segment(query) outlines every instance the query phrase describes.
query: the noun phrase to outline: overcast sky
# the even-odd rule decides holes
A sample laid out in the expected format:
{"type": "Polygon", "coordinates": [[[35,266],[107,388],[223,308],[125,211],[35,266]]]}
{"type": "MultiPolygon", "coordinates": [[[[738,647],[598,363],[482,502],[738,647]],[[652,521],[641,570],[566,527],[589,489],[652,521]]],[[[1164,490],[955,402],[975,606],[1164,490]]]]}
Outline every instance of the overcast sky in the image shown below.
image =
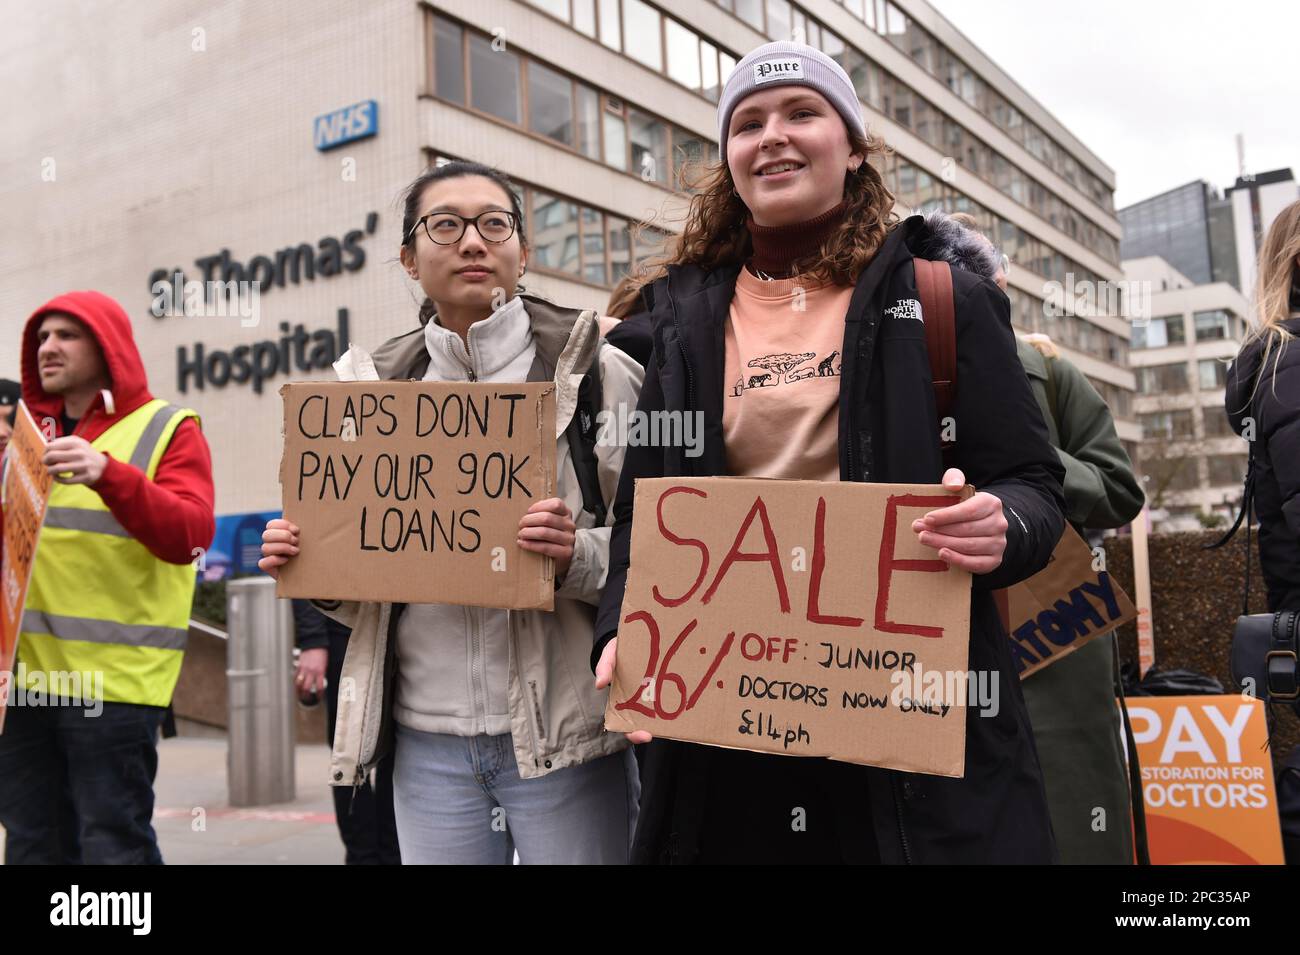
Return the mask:
{"type": "Polygon", "coordinates": [[[1300,3],[1290,0],[1043,0],[929,0],[947,18],[1116,172],[1116,209],[1196,179],[1204,179],[1221,189],[1233,184],[1238,172],[1235,134],[1244,134],[1246,169],[1255,173],[1288,166],[1300,176],[1300,125],[1296,120],[1300,89],[1300,3]]]}

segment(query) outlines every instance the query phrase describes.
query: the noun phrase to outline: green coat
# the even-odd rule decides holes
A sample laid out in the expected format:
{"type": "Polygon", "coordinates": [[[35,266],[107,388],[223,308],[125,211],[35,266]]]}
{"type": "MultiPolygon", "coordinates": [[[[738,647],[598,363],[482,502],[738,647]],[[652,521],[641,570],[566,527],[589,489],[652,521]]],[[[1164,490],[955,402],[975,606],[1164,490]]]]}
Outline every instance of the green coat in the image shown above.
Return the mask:
{"type": "MultiPolygon", "coordinates": [[[[1063,864],[1131,864],[1133,855],[1128,782],[1113,677],[1115,646],[1113,635],[1099,638],[1031,676],[1022,683],[1044,777],[1054,832],[1063,864]]],[[[1050,439],[1066,469],[1065,492],[1067,518],[1079,529],[1119,527],[1139,514],[1144,498],[1105,402],[1081,372],[1066,360],[1045,358],[1033,345],[1018,340],[1018,353],[1049,430],[1050,439]]]]}
{"type": "Polygon", "coordinates": [[[1109,407],[1081,371],[1063,358],[1048,359],[1032,345],[1017,338],[1018,355],[1049,430],[1049,438],[1065,468],[1066,518],[1077,528],[1101,529],[1122,527],[1136,517],[1144,503],[1144,494],[1133,472],[1132,464],[1118,437],[1109,407]]]}

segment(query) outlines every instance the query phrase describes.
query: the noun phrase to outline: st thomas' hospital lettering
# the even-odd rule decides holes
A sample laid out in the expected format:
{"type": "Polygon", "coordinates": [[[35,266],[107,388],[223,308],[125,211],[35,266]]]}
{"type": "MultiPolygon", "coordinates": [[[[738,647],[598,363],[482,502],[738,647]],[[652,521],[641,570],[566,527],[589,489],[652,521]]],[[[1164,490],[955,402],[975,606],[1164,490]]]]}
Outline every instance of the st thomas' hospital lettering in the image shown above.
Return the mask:
{"type": "MultiPolygon", "coordinates": [[[[194,262],[202,279],[188,279],[182,268],[154,270],[148,278],[154,317],[248,315],[247,299],[256,304],[261,296],[277,289],[360,270],[367,260],[362,242],[376,231],[379,215],[373,211],[367,214],[364,228],[347,231],[341,240],[328,235],[313,245],[306,242],[282,248],[271,254],[258,254],[244,262],[232,257],[229,248],[198,258],[194,262]]],[[[203,342],[177,348],[177,389],[184,394],[191,388],[224,387],[229,383],[250,383],[254,392],[260,394],[266,381],[282,375],[328,369],[349,343],[349,315],[347,307],[337,308],[334,327],[309,331],[303,323],[278,322],[279,337],[239,345],[230,350],[207,349],[203,342]]],[[[258,323],[242,322],[245,327],[258,323]]]]}

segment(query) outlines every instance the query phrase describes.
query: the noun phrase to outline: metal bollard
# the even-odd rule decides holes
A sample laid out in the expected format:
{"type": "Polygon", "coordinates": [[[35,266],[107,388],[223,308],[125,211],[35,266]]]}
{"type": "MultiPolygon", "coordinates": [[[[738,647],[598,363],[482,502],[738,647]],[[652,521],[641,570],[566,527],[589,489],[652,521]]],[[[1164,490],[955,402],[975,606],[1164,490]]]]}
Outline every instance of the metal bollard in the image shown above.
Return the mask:
{"type": "Polygon", "coordinates": [[[227,612],[228,625],[227,670],[229,701],[228,740],[228,786],[230,805],[238,807],[290,802],[295,798],[293,666],[293,621],[290,601],[275,598],[275,580],[264,576],[230,580],[227,586],[227,612]]]}

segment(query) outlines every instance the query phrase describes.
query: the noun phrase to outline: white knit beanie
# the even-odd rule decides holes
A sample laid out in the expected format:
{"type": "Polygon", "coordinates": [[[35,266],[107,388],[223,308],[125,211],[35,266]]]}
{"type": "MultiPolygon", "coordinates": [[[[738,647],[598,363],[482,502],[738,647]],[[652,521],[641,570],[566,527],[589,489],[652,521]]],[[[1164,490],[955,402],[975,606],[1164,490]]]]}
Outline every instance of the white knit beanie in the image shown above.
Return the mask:
{"type": "Polygon", "coordinates": [[[750,52],[735,67],[726,82],[718,106],[720,155],[725,160],[729,125],[732,114],[741,101],[753,92],[772,86],[798,85],[810,88],[822,94],[842,117],[849,130],[865,138],[866,132],[862,109],[852,82],[843,68],[830,57],[814,47],[789,41],[779,41],[766,44],[750,52]]]}

